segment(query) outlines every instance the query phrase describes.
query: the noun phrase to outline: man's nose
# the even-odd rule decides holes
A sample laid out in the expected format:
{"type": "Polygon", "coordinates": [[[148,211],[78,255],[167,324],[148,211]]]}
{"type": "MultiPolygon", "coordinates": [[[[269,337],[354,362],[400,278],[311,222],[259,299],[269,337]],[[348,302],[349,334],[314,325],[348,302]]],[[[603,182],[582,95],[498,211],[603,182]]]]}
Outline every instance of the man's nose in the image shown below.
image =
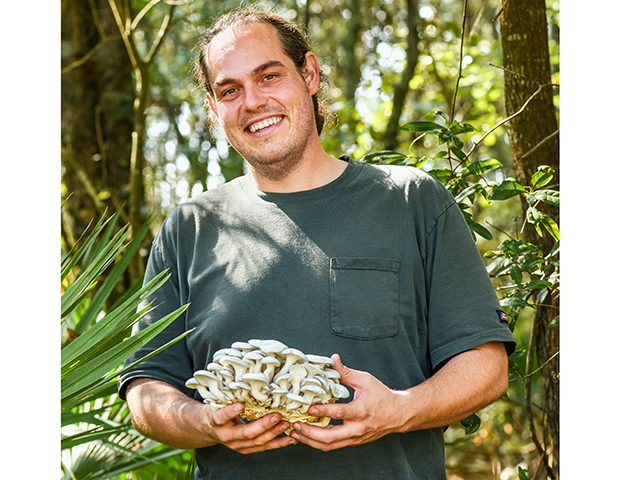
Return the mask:
{"type": "Polygon", "coordinates": [[[245,94],[244,103],[245,109],[250,110],[257,110],[265,106],[268,100],[266,95],[262,91],[259,87],[251,85],[245,87],[245,94]]]}

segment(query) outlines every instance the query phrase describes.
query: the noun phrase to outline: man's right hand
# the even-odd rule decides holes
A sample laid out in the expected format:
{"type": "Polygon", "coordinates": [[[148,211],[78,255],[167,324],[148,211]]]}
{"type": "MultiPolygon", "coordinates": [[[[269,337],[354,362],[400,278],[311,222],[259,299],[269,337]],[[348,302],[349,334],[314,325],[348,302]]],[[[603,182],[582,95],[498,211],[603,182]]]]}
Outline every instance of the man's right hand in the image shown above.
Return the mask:
{"type": "Polygon", "coordinates": [[[231,404],[215,411],[205,404],[190,398],[168,383],[150,378],[138,378],[131,381],[127,389],[127,401],[134,426],[140,433],[161,443],[181,449],[190,449],[206,447],[221,443],[241,454],[246,454],[280,448],[296,443],[294,439],[283,434],[290,426],[289,422],[283,421],[279,413],[270,414],[258,420],[246,424],[237,416],[245,409],[242,403],[231,404]]]}

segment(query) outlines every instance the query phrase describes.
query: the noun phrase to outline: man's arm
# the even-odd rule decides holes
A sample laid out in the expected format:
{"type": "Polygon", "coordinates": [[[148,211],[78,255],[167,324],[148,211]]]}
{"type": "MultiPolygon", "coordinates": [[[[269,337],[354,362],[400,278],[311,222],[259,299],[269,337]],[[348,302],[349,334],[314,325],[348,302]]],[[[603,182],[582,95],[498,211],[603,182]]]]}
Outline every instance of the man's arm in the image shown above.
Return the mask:
{"type": "Polygon", "coordinates": [[[350,369],[341,364],[339,355],[334,355],[335,368],[341,375],[341,382],[355,390],[354,399],[351,403],[340,403],[311,406],[308,414],[344,420],[342,424],[323,428],[295,422],[292,436],[303,443],[324,451],[371,442],[387,434],[446,426],[461,420],[501,397],[506,391],[508,383],[508,361],[503,342],[490,342],[452,357],[435,375],[417,386],[404,391],[391,390],[369,373],[350,369]]]}
{"type": "Polygon", "coordinates": [[[288,436],[277,437],[291,426],[288,422],[282,421],[279,413],[270,414],[256,421],[246,424],[236,417],[244,410],[243,403],[236,403],[219,409],[214,412],[208,405],[190,398],[168,383],[150,378],[138,378],[131,381],[127,389],[126,398],[131,414],[134,427],[142,434],[164,444],[178,448],[189,449],[205,447],[221,443],[238,452],[244,454],[284,447],[296,441],[288,436]]]}

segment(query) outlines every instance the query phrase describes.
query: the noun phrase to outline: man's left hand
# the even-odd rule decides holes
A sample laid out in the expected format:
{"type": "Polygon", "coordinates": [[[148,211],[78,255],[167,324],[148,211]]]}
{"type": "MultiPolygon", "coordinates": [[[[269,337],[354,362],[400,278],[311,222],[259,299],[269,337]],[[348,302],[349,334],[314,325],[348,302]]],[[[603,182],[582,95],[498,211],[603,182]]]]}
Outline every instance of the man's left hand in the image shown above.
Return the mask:
{"type": "Polygon", "coordinates": [[[346,403],[317,404],[310,407],[308,414],[319,417],[328,417],[344,421],[341,425],[330,425],[324,428],[300,422],[294,424],[293,438],[314,448],[324,451],[328,451],[348,446],[353,446],[371,442],[387,434],[402,431],[405,392],[390,389],[369,373],[348,368],[341,363],[339,355],[335,354],[332,357],[335,362],[334,369],[340,373],[342,384],[350,387],[355,391],[353,401],[346,403]]]}

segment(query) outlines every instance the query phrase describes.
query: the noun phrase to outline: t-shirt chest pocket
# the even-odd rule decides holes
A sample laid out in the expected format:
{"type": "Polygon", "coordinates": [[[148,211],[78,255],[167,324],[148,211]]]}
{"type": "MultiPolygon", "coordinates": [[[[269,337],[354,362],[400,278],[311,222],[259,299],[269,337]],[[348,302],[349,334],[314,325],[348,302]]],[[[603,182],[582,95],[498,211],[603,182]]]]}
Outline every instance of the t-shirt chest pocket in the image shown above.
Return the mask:
{"type": "Polygon", "coordinates": [[[393,259],[371,258],[332,258],[330,269],[330,300],[331,330],[334,335],[360,339],[374,339],[392,336],[398,334],[399,277],[400,261],[393,259]]]}

